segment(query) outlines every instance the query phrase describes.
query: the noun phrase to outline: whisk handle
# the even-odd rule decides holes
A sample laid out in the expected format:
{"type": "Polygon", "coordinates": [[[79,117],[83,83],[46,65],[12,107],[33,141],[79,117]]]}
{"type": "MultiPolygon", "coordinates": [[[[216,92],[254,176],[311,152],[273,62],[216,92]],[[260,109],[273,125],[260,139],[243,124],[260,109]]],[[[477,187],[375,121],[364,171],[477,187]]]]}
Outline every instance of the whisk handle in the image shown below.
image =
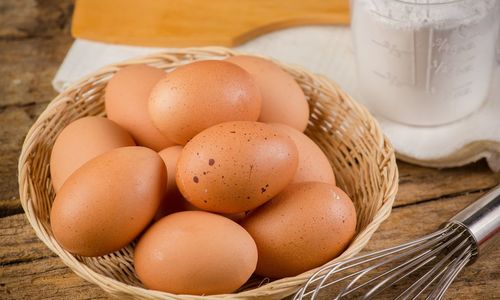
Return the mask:
{"type": "Polygon", "coordinates": [[[493,241],[496,234],[500,229],[500,184],[486,194],[453,217],[448,223],[452,223],[459,224],[467,228],[472,238],[474,238],[476,246],[475,257],[480,256],[486,247],[493,244],[493,241]]]}

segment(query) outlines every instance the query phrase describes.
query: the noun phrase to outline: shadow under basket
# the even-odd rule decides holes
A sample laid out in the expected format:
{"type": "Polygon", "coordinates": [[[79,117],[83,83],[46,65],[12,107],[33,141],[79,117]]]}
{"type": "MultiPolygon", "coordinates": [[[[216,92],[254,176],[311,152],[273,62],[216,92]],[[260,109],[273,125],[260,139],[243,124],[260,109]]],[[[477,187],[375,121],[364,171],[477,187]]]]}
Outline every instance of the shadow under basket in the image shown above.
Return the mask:
{"type": "MultiPolygon", "coordinates": [[[[66,125],[79,118],[92,115],[105,116],[103,96],[107,82],[119,69],[131,64],[146,64],[164,69],[168,72],[179,66],[196,60],[221,59],[240,54],[229,49],[209,47],[173,50],[105,67],[72,85],[52,101],[38,119],[27,134],[19,160],[19,185],[21,202],[27,217],[38,237],[80,277],[99,286],[111,295],[124,299],[136,298],[145,299],[216,299],[225,298],[238,299],[261,298],[269,299],[282,298],[294,293],[316,270],[311,270],[299,275],[269,282],[254,277],[242,288],[233,294],[206,296],[177,295],[145,289],[137,278],[133,264],[133,243],[119,251],[102,257],[88,258],[73,255],[62,248],[53,237],[49,219],[51,206],[55,195],[52,186],[49,169],[50,153],[56,138],[66,125]]],[[[336,85],[324,77],[312,74],[298,67],[287,65],[274,61],[296,79],[306,95],[311,112],[306,134],[320,146],[327,156],[336,175],[337,183],[353,200],[358,215],[356,236],[342,255],[327,264],[347,259],[362,250],[378,227],[390,214],[398,187],[398,173],[394,152],[389,142],[383,135],[377,122],[364,107],[353,100],[336,85]]]]}

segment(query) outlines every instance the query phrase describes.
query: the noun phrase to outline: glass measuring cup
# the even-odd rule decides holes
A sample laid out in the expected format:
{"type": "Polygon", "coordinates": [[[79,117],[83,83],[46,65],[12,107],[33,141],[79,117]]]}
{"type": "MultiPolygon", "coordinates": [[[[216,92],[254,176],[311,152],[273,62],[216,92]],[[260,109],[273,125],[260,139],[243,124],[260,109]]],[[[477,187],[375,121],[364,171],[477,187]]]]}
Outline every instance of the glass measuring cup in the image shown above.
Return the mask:
{"type": "Polygon", "coordinates": [[[374,113],[394,121],[411,125],[430,126],[453,122],[470,114],[479,108],[487,97],[493,69],[495,65],[495,50],[500,28],[500,1],[494,0],[352,0],[351,5],[352,18],[351,22],[358,75],[359,88],[364,101],[374,113]]]}

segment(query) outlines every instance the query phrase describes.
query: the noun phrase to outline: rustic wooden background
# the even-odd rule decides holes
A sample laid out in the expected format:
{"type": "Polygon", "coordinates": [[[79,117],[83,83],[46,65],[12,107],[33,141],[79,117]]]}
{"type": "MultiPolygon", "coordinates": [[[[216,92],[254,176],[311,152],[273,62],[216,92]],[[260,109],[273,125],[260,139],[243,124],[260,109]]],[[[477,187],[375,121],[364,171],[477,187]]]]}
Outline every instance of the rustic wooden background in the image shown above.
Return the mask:
{"type": "MultiPolygon", "coordinates": [[[[37,117],[56,94],[50,83],[73,40],[68,32],[73,4],[68,0],[0,0],[0,299],[95,299],[108,298],[102,290],[78,277],[38,240],[25,217],[18,198],[17,173],[17,161],[25,134],[37,117]]],[[[370,242],[367,250],[379,249],[397,244],[435,230],[444,221],[475,200],[492,187],[500,183],[500,174],[493,174],[482,161],[465,167],[439,170],[414,166],[399,161],[400,188],[391,218],[383,224],[370,242]]],[[[447,293],[445,299],[500,299],[500,251],[497,249],[485,255],[475,264],[468,267],[460,274],[447,293]]]]}

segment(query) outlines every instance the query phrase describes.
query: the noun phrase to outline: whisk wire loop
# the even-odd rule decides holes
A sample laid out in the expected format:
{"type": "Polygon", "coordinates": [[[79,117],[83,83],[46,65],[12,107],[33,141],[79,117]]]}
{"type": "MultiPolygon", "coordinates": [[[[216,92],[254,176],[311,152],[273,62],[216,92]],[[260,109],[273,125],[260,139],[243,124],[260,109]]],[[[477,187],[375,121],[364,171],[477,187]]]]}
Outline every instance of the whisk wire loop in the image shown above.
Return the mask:
{"type": "MultiPolygon", "coordinates": [[[[439,300],[443,297],[445,292],[449,286],[453,281],[458,274],[465,266],[470,260],[472,256],[471,249],[472,251],[472,246],[468,244],[462,251],[459,256],[452,261],[449,266],[446,270],[446,274],[443,276],[434,289],[428,296],[426,299],[428,300],[435,299],[439,300]]],[[[465,240],[460,246],[467,245],[465,240]]]]}
{"type": "Polygon", "coordinates": [[[500,185],[494,188],[450,219],[441,229],[433,233],[398,246],[369,253],[348,259],[342,262],[328,264],[319,269],[295,295],[294,300],[315,299],[322,290],[337,288],[332,299],[343,299],[348,296],[352,299],[371,299],[383,295],[382,299],[389,299],[385,292],[388,288],[392,288],[391,294],[400,294],[394,299],[399,300],[417,299],[422,296],[429,300],[440,300],[455,278],[466,265],[475,261],[482,252],[494,243],[496,233],[500,232],[500,185]],[[410,278],[419,275],[412,284],[410,278]],[[372,272],[376,274],[370,278],[372,272]]]}
{"type": "MultiPolygon", "coordinates": [[[[458,244],[460,245],[451,251],[442,259],[427,272],[418,280],[414,283],[407,289],[400,294],[401,297],[395,299],[407,299],[416,292],[417,292],[416,298],[425,291],[429,286],[443,275],[446,271],[446,270],[453,261],[447,264],[446,263],[450,258],[454,257],[455,253],[464,245],[468,242],[465,240],[458,244]],[[441,267],[446,264],[443,268],[441,267]]],[[[461,235],[457,235],[434,250],[434,252],[439,254],[442,250],[455,242],[459,239],[461,235]]]]}
{"type": "Polygon", "coordinates": [[[316,272],[296,294],[294,300],[309,298],[316,299],[322,290],[330,286],[346,281],[346,283],[331,299],[339,300],[363,289],[369,289],[360,297],[367,300],[375,298],[386,290],[425,267],[429,268],[422,276],[397,296],[396,300],[416,299],[427,291],[427,299],[438,299],[443,296],[444,292],[472,256],[472,250],[471,241],[467,234],[467,230],[459,224],[449,223],[443,228],[433,233],[398,246],[369,253],[340,262],[325,266],[316,272]],[[388,267],[390,268],[362,283],[362,279],[366,278],[371,272],[388,267]],[[348,270],[352,272],[340,277],[335,277],[348,270]],[[372,264],[362,269],[356,269],[368,264],[372,264]],[[447,250],[446,255],[441,254],[447,250]]]}
{"type": "Polygon", "coordinates": [[[418,249],[424,248],[428,246],[425,242],[430,241],[434,243],[433,239],[442,235],[449,229],[444,228],[428,235],[391,248],[376,251],[348,259],[342,262],[335,263],[322,267],[311,276],[304,286],[295,294],[294,299],[302,299],[310,295],[313,300],[318,295],[319,289],[329,286],[355,276],[363,271],[361,271],[348,275],[325,284],[326,280],[322,281],[329,278],[333,275],[354,267],[377,260],[411,248],[417,245],[419,245],[418,249]],[[318,290],[308,291],[308,288],[320,280],[324,283],[316,284],[318,290]]]}
{"type": "MultiPolygon", "coordinates": [[[[435,259],[440,251],[455,241],[458,237],[442,243],[446,236],[445,235],[441,235],[436,239],[431,240],[421,245],[410,251],[403,252],[397,256],[395,260],[400,260],[407,257],[411,257],[414,253],[418,253],[420,251],[425,251],[421,254],[416,256],[411,264],[391,275],[376,285],[369,291],[366,294],[363,299],[370,299],[383,291],[388,287],[391,286],[404,277],[408,277],[408,273],[398,278],[397,276],[419,264],[422,260],[427,261],[427,258],[431,258],[428,262],[435,259]],[[431,250],[425,250],[431,247],[436,247],[431,250]],[[396,278],[396,280],[392,279],[396,278]]],[[[435,266],[439,266],[439,264],[435,266]]]]}

